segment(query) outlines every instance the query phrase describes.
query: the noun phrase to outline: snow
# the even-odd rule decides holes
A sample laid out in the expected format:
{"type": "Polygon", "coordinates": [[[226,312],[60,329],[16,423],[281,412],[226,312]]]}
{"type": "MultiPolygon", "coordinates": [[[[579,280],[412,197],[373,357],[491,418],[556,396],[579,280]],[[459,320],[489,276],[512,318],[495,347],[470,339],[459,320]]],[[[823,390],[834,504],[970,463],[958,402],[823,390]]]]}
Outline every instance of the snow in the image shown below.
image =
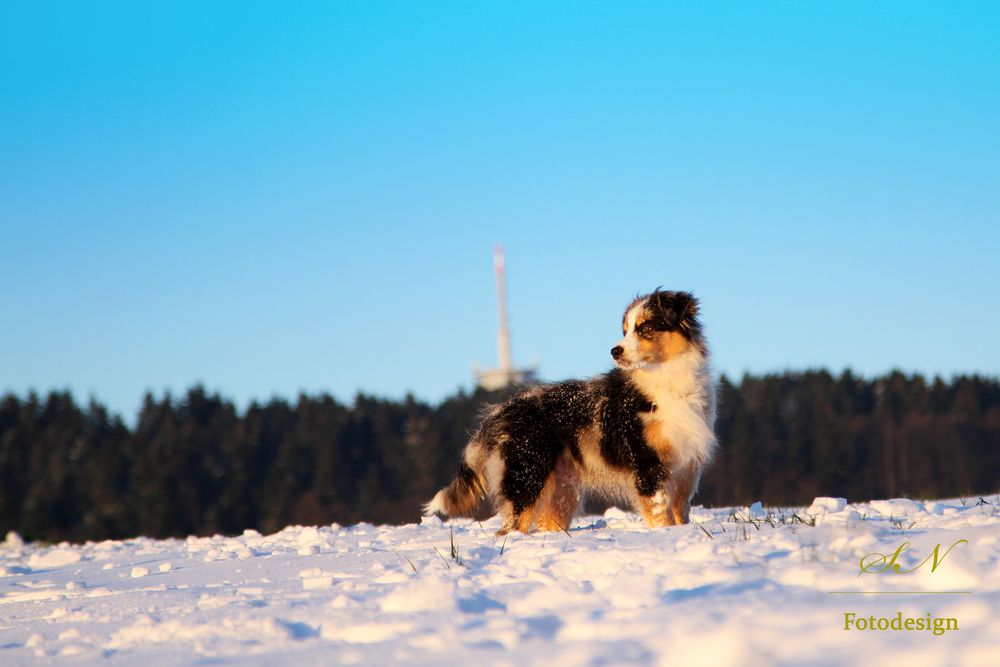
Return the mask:
{"type": "Polygon", "coordinates": [[[829,513],[834,514],[843,511],[848,503],[845,498],[816,497],[808,510],[810,514],[823,513],[829,513]]]}
{"type": "Polygon", "coordinates": [[[43,554],[39,553],[32,554],[28,559],[27,564],[30,568],[38,570],[63,567],[77,562],[81,559],[81,555],[77,551],[67,548],[58,548],[47,552],[43,554]]]}
{"type": "Polygon", "coordinates": [[[606,665],[970,665],[996,664],[1000,642],[1000,496],[927,502],[893,499],[853,505],[836,498],[818,498],[807,508],[740,507],[715,509],[693,508],[691,525],[650,530],[633,514],[612,508],[602,517],[577,517],[568,533],[494,536],[500,522],[426,519],[419,525],[289,527],[276,534],[133,540],[51,545],[26,543],[13,533],[0,546],[0,664],[142,665],[213,664],[606,665]],[[959,628],[948,632],[844,630],[846,612],[862,618],[956,618],[959,628]],[[900,571],[859,573],[862,561],[884,566],[895,555],[900,571]]]}

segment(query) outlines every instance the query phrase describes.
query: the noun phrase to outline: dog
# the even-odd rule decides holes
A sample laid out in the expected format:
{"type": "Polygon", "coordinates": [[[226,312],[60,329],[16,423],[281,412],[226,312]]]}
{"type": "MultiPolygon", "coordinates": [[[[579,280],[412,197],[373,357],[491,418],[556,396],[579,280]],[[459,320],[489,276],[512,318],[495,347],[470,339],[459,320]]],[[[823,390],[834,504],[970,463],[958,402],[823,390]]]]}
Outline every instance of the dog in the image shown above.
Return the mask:
{"type": "Polygon", "coordinates": [[[424,506],[424,516],[470,516],[488,499],[502,518],[499,536],[515,529],[521,532],[567,530],[586,493],[638,508],[650,528],[689,523],[690,500],[696,491],[703,467],[710,461],[717,446],[714,430],[716,393],[696,298],[688,292],[658,290],[631,301],[622,318],[623,339],[610,350],[616,369],[590,380],[573,380],[524,388],[501,404],[489,408],[464,451],[456,476],[424,506]]]}

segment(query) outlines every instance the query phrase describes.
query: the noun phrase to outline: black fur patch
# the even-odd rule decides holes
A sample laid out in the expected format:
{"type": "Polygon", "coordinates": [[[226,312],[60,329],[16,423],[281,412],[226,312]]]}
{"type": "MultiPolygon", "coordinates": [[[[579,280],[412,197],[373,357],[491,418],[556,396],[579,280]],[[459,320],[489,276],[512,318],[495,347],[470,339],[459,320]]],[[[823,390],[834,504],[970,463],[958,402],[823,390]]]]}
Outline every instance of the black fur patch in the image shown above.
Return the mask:
{"type": "Polygon", "coordinates": [[[600,452],[607,465],[633,474],[637,491],[644,496],[653,495],[661,485],[667,473],[656,452],[645,442],[641,414],[651,412],[654,408],[650,400],[633,385],[622,371],[616,369],[589,382],[570,381],[529,389],[513,396],[482,423],[476,438],[491,450],[498,448],[505,463],[505,471],[500,490],[503,497],[512,503],[515,516],[536,502],[561,456],[568,454],[579,464],[583,462],[578,442],[581,433],[598,421],[601,428],[600,452]]]}
{"type": "Polygon", "coordinates": [[[657,290],[650,297],[646,309],[662,331],[677,331],[693,342],[701,344],[702,336],[702,329],[698,316],[698,302],[689,292],[661,292],[657,290]]]}
{"type": "Polygon", "coordinates": [[[502,442],[501,455],[505,462],[505,472],[501,490],[504,497],[511,501],[517,514],[533,504],[542,492],[545,482],[554,469],[560,456],[567,452],[577,461],[582,461],[578,440],[579,433],[591,423],[596,400],[587,383],[579,381],[570,381],[523,391],[513,397],[482,424],[478,438],[492,449],[497,443],[502,442]]]}
{"type": "Polygon", "coordinates": [[[615,369],[602,378],[603,392],[607,399],[602,408],[600,418],[602,437],[600,445],[601,455],[609,465],[632,472],[635,476],[636,487],[640,495],[647,496],[654,494],[666,476],[666,472],[657,454],[646,442],[640,414],[653,412],[653,403],[630,382],[622,371],[615,369]]]}

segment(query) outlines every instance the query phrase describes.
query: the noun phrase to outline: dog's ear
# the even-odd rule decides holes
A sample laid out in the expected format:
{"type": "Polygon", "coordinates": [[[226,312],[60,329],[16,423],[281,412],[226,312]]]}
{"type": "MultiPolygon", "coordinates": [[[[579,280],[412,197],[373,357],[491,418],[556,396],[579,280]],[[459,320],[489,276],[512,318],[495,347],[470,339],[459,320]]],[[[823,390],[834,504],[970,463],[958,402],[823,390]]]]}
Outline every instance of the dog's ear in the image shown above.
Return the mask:
{"type": "Polygon", "coordinates": [[[697,317],[699,310],[698,300],[690,292],[675,292],[673,307],[676,310],[679,324],[683,323],[687,320],[692,320],[697,317]]]}
{"type": "Polygon", "coordinates": [[[676,295],[676,303],[675,307],[678,314],[678,330],[691,340],[701,340],[702,330],[701,324],[698,318],[699,312],[699,304],[697,299],[689,292],[678,292],[676,295]]]}
{"type": "Polygon", "coordinates": [[[681,328],[694,321],[698,313],[698,303],[696,298],[688,292],[665,292],[655,291],[652,296],[657,310],[669,328],[681,328]]]}

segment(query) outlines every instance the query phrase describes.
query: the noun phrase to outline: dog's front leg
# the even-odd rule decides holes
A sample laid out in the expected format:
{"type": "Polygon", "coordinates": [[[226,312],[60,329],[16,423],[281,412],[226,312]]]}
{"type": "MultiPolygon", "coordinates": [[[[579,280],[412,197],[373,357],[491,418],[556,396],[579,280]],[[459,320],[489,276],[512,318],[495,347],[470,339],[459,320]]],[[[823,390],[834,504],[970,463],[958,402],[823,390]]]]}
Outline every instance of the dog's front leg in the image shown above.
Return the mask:
{"type": "Polygon", "coordinates": [[[671,506],[670,499],[664,488],[660,488],[650,495],[639,495],[637,505],[647,524],[652,528],[662,527],[674,525],[674,516],[671,506]]]}

